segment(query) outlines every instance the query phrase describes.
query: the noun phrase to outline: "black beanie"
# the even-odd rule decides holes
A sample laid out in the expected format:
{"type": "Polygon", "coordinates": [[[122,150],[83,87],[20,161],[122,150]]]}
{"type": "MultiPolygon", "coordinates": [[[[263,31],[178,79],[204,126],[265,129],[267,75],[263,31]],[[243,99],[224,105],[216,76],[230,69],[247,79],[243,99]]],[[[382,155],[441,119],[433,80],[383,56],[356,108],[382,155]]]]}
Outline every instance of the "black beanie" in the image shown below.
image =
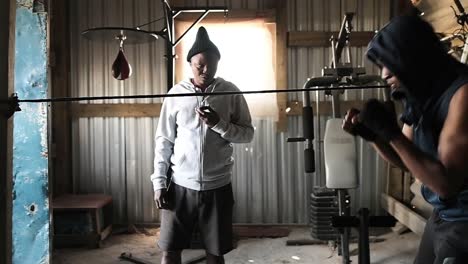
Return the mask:
{"type": "Polygon", "coordinates": [[[220,59],[221,56],[219,51],[215,44],[210,40],[207,32],[205,28],[204,27],[200,27],[197,33],[196,39],[193,45],[189,51],[187,57],[187,61],[190,62],[190,59],[195,55],[203,52],[210,51],[214,53],[220,59]]]}

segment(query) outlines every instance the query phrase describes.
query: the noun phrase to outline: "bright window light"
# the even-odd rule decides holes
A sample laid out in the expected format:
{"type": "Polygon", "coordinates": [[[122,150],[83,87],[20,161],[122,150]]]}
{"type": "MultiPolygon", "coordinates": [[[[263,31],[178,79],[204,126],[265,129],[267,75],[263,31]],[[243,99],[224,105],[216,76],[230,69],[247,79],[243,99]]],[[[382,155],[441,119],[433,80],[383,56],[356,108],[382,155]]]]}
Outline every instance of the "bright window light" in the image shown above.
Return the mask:
{"type": "MultiPolygon", "coordinates": [[[[186,55],[194,42],[198,27],[203,25],[207,30],[211,40],[216,44],[221,54],[221,59],[218,66],[217,76],[233,83],[242,91],[263,90],[269,90],[276,89],[275,72],[275,45],[274,40],[275,34],[274,25],[255,20],[247,22],[207,23],[201,24],[194,28],[186,35],[181,43],[183,57],[179,59],[186,60],[186,55]]],[[[277,117],[277,107],[276,94],[256,94],[254,95],[244,95],[247,101],[250,109],[253,116],[266,116],[277,117]]],[[[184,78],[190,78],[193,76],[189,63],[183,63],[183,74],[184,78]]]]}

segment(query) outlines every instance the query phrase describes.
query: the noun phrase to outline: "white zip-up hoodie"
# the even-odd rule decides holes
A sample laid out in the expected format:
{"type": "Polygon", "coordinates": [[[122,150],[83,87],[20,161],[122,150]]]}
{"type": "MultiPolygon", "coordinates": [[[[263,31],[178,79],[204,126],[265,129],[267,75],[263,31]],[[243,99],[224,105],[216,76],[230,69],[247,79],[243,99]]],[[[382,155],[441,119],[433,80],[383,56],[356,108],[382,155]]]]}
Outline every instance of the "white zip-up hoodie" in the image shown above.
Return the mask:
{"type": "MultiPolygon", "coordinates": [[[[172,168],[172,181],[181,186],[195,190],[208,190],[221,187],[231,182],[232,168],[234,160],[232,156],[233,150],[232,143],[247,143],[252,140],[254,131],[248,106],[243,95],[224,95],[218,96],[166,97],[163,103],[155,139],[155,149],[154,172],[151,176],[154,190],[165,189],[168,169],[172,168]],[[218,113],[220,120],[216,125],[210,128],[200,119],[195,109],[201,106],[209,106],[218,113]]],[[[217,92],[240,91],[235,85],[220,78],[216,78],[212,84],[205,89],[205,93],[217,92]]],[[[202,92],[196,87],[189,80],[178,83],[170,90],[169,94],[191,93],[202,92]]]]}

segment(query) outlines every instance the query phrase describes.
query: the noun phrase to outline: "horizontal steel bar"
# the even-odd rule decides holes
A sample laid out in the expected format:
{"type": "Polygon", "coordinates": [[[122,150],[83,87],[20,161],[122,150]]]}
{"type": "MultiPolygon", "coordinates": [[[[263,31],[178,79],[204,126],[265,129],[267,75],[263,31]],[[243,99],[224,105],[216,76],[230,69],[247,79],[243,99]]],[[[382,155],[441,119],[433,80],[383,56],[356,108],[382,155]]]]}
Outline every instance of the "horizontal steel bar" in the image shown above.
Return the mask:
{"type": "MultiPolygon", "coordinates": [[[[265,90],[243,91],[221,92],[199,93],[190,93],[168,94],[139,95],[115,96],[105,96],[83,97],[63,97],[55,98],[33,99],[19,99],[18,102],[21,103],[36,103],[59,102],[63,102],[95,100],[106,100],[129,99],[161,98],[176,97],[208,96],[238,95],[249,94],[283,93],[289,93],[309,91],[327,91],[335,89],[344,90],[378,89],[379,88],[388,88],[387,85],[356,86],[355,86],[348,86],[326,87],[317,87],[297,89],[283,89],[265,90]]],[[[0,100],[1,104],[9,103],[9,100],[0,100]]]]}

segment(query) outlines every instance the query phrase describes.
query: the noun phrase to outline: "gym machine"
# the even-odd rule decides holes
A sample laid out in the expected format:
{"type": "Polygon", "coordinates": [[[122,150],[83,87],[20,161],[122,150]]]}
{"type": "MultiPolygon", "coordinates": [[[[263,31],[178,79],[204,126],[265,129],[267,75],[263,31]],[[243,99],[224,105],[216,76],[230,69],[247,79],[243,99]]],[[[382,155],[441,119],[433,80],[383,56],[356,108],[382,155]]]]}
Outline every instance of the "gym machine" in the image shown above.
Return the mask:
{"type": "MultiPolygon", "coordinates": [[[[357,216],[351,216],[351,204],[348,190],[359,188],[359,181],[357,171],[356,138],[341,129],[342,122],[339,96],[345,91],[340,87],[352,85],[359,86],[374,83],[385,85],[384,81],[377,75],[367,75],[364,67],[353,67],[351,61],[351,54],[349,44],[354,13],[346,13],[342,22],[338,37],[332,36],[330,40],[331,44],[332,60],[329,67],[322,68],[322,77],[309,78],[302,88],[307,89],[317,86],[326,86],[330,87],[325,92],[325,96],[331,96],[332,110],[332,118],[327,120],[323,140],[323,158],[325,162],[325,171],[324,173],[322,167],[320,118],[317,119],[317,127],[318,140],[315,141],[319,151],[315,154],[314,147],[314,115],[309,91],[303,91],[303,138],[290,138],[287,142],[297,142],[302,141],[306,142],[304,153],[305,173],[316,173],[319,177],[325,173],[325,183],[326,188],[320,188],[311,195],[311,210],[316,210],[310,214],[318,218],[311,220],[311,225],[321,226],[326,229],[325,233],[318,230],[311,232],[317,239],[330,240],[333,236],[326,232],[327,228],[337,230],[339,235],[335,236],[339,242],[339,253],[342,257],[343,263],[347,264],[351,263],[349,249],[351,226],[359,229],[359,264],[370,264],[368,227],[383,227],[392,226],[396,223],[394,217],[380,216],[369,216],[369,210],[365,208],[360,209],[357,216]],[[341,60],[343,51],[346,55],[346,61],[341,60]],[[330,203],[330,197],[334,197],[334,202],[330,203]]],[[[319,91],[316,91],[316,108],[317,116],[320,115],[319,91]]],[[[384,94],[384,99],[389,99],[388,94],[384,94]]]]}

